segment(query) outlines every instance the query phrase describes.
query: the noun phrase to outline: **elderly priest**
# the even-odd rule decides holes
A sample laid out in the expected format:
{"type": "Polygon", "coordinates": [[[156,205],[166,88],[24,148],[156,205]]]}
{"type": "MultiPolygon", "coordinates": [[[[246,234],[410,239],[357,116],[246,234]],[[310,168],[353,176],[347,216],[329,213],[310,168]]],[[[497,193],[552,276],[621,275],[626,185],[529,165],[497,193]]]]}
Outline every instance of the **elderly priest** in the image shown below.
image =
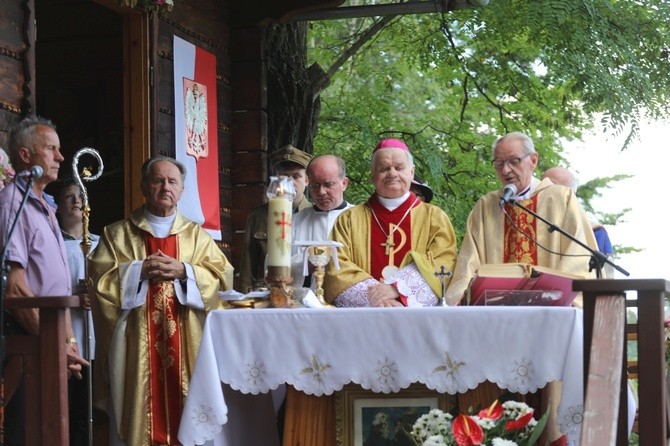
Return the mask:
{"type": "Polygon", "coordinates": [[[339,271],[333,264],[329,264],[324,285],[327,301],[341,307],[353,307],[426,306],[435,305],[441,295],[441,282],[435,273],[443,267],[447,271],[452,271],[456,256],[456,238],[450,219],[440,208],[422,201],[410,189],[414,175],[414,165],[412,156],[406,144],[398,139],[384,139],[374,149],[372,157],[372,181],[376,190],[367,202],[345,211],[338,218],[331,234],[332,239],[345,245],[338,251],[339,271]]]}
{"type": "Polygon", "coordinates": [[[200,343],[206,311],[222,308],[217,291],[231,288],[233,268],[208,233],[178,212],[177,204],[183,192],[186,169],[180,162],[168,157],[157,157],[149,160],[142,166],[141,188],[147,204],[132,212],[129,218],[105,227],[97,249],[90,255],[90,272],[95,294],[92,304],[96,333],[96,404],[110,411],[111,426],[110,433],[111,444],[119,444],[119,439],[129,445],[178,445],[177,434],[184,400],[200,343]]]}

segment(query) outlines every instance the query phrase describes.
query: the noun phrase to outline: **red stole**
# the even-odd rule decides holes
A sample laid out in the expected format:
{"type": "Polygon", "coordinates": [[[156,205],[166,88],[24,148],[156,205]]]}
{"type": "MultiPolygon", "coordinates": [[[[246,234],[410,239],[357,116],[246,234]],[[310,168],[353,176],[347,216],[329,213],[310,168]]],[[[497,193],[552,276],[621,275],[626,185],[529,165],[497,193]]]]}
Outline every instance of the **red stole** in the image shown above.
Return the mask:
{"type": "MultiPolygon", "coordinates": [[[[176,297],[173,281],[150,281],[149,289],[146,303],[147,307],[146,313],[148,332],[149,360],[149,404],[151,445],[179,445],[177,434],[183,407],[182,364],[179,303],[176,297]]],[[[147,256],[159,250],[172,257],[179,259],[177,235],[171,235],[166,238],[156,238],[147,233],[145,240],[146,252],[147,256]]]]}
{"type": "MultiPolygon", "coordinates": [[[[537,219],[532,215],[519,207],[509,203],[505,203],[505,209],[513,224],[509,221],[509,217],[504,219],[504,236],[503,263],[523,263],[537,265],[537,245],[531,240],[537,240],[537,219]],[[529,237],[524,236],[521,232],[528,234],[529,237]]],[[[519,203],[536,213],[537,206],[537,194],[528,199],[519,203]]]]}
{"type": "Polygon", "coordinates": [[[389,265],[399,266],[405,256],[411,249],[411,208],[418,206],[422,202],[411,192],[409,198],[400,206],[391,212],[378,201],[376,194],[372,196],[367,203],[373,214],[371,215],[370,258],[371,276],[376,279],[382,279],[382,269],[389,265]]]}

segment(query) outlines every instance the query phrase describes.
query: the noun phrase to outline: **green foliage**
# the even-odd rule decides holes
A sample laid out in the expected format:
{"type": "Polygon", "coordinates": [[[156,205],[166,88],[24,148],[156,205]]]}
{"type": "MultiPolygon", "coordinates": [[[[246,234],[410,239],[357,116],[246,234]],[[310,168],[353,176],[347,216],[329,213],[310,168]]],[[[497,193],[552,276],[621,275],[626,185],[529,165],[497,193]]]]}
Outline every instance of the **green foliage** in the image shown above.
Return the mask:
{"type": "MultiPolygon", "coordinates": [[[[611,189],[612,183],[624,180],[632,177],[631,175],[620,174],[609,177],[597,178],[578,186],[576,194],[587,213],[593,216],[594,220],[606,226],[613,226],[620,222],[625,221],[626,213],[632,209],[625,208],[617,212],[611,213],[603,213],[594,208],[591,203],[592,199],[602,196],[602,190],[607,189],[611,189]]],[[[613,246],[616,258],[623,254],[634,252],[638,252],[641,250],[634,247],[622,245],[613,246]]]]}
{"type": "MultiPolygon", "coordinates": [[[[321,113],[314,153],[335,153],[345,158],[351,183],[347,198],[353,202],[363,202],[372,190],[369,178],[369,155],[381,137],[404,138],[414,154],[417,173],[429,182],[435,193],[434,202],[449,214],[460,238],[472,206],[481,195],[500,186],[491,162],[491,145],[497,136],[517,129],[531,135],[540,154],[539,172],[562,162],[562,142],[581,138],[583,131],[592,127],[594,113],[603,113],[602,128],[613,134],[629,131],[627,143],[636,136],[639,121],[645,116],[656,118],[669,116],[670,66],[665,40],[670,22],[670,2],[663,0],[542,0],[492,0],[487,7],[440,14],[407,15],[390,18],[362,18],[312,23],[308,39],[308,62],[320,65],[331,74],[329,86],[321,93],[321,113]],[[365,36],[365,44],[343,57],[349,47],[375,25],[381,29],[365,36]]],[[[610,183],[624,178],[613,172],[614,176],[586,183],[579,192],[587,209],[593,211],[588,202],[610,183]]],[[[627,210],[607,216],[607,224],[614,224],[627,210]]]]}

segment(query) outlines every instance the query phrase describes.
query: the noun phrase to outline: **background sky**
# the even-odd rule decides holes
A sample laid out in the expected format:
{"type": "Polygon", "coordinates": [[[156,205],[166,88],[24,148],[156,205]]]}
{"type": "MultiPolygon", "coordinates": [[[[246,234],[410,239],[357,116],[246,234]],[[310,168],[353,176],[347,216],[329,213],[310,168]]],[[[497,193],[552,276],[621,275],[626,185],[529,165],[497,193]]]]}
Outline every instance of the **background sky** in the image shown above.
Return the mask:
{"type": "MultiPolygon", "coordinates": [[[[624,217],[625,222],[607,228],[612,243],[644,249],[640,252],[622,255],[615,259],[615,263],[630,273],[629,278],[661,278],[670,281],[670,124],[658,122],[642,124],[639,139],[622,153],[623,137],[614,137],[596,133],[585,136],[584,141],[568,144],[565,156],[582,184],[595,178],[624,174],[634,175],[634,177],[614,183],[611,189],[603,190],[603,196],[593,201],[594,208],[604,212],[617,212],[625,208],[632,208],[624,217]]],[[[615,278],[626,278],[621,273],[616,272],[615,278]]]]}

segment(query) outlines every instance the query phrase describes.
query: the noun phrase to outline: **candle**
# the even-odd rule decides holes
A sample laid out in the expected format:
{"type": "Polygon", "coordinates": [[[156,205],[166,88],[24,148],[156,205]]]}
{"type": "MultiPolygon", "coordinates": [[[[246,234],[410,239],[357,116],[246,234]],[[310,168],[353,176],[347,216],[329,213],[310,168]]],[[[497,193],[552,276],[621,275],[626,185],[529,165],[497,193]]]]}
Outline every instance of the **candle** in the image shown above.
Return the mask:
{"type": "Polygon", "coordinates": [[[268,266],[283,267],[290,267],[291,265],[292,201],[287,199],[287,195],[282,194],[268,199],[268,235],[267,244],[268,266]]]}

